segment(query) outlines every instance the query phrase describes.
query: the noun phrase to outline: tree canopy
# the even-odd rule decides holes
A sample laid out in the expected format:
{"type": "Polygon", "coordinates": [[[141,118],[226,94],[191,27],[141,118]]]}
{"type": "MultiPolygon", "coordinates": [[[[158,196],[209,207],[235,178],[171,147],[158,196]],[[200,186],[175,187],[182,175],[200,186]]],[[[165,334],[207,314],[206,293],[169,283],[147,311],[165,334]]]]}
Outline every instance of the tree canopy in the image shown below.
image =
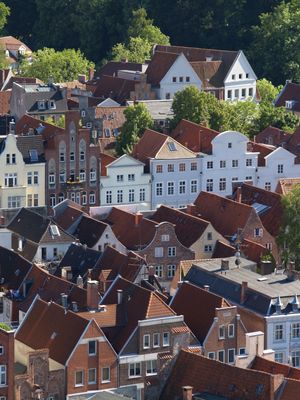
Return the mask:
{"type": "Polygon", "coordinates": [[[127,108],[124,113],[126,120],[122,127],[121,134],[117,137],[116,151],[119,156],[125,153],[131,153],[133,147],[138,141],[144,132],[146,128],[153,128],[153,121],[151,116],[146,107],[143,103],[139,103],[134,105],[127,108]]]}
{"type": "Polygon", "coordinates": [[[2,32],[5,25],[6,25],[8,16],[9,16],[10,12],[10,8],[2,2],[0,2],[0,32],[2,32]]]}
{"type": "Polygon", "coordinates": [[[66,49],[62,51],[56,51],[51,48],[45,48],[34,53],[32,57],[33,59],[31,64],[26,58],[21,62],[20,71],[21,75],[35,77],[43,81],[47,81],[51,76],[55,82],[61,82],[70,81],[78,78],[78,74],[88,74],[89,69],[95,65],[87,60],[79,50],[70,49],[66,49]]]}

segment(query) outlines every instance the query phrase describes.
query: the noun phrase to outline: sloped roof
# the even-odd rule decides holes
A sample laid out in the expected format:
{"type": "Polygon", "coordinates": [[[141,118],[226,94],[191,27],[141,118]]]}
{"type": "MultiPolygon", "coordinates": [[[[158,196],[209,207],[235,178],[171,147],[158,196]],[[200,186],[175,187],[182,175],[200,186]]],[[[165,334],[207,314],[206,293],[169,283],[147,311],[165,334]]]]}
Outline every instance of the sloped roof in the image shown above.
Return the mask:
{"type": "Polygon", "coordinates": [[[215,61],[195,61],[190,63],[203,84],[203,88],[205,89],[218,88],[224,86],[224,76],[226,76],[223,70],[224,66],[221,60],[215,61]]]}
{"type": "Polygon", "coordinates": [[[146,245],[150,243],[154,236],[156,231],[156,223],[146,218],[142,218],[141,223],[136,226],[136,219],[135,214],[120,209],[116,207],[112,207],[111,211],[104,221],[110,225],[115,235],[120,242],[128,249],[134,250],[145,247],[146,245]]]}
{"type": "Polygon", "coordinates": [[[279,94],[275,101],[275,106],[278,107],[285,107],[285,102],[288,101],[293,101],[293,105],[291,109],[288,109],[292,111],[300,112],[300,85],[295,83],[289,82],[288,81],[279,94]]]}
{"type": "Polygon", "coordinates": [[[258,133],[255,137],[255,141],[258,143],[267,144],[271,144],[277,146],[279,146],[286,142],[286,141],[290,139],[291,135],[291,133],[286,132],[278,128],[271,126],[267,126],[262,132],[258,133]]]}
{"type": "Polygon", "coordinates": [[[84,213],[83,211],[69,204],[68,204],[64,210],[63,211],[63,212],[56,216],[56,214],[55,214],[53,219],[57,222],[57,224],[63,228],[63,229],[68,230],[75,222],[79,220],[84,213]]]}
{"type": "Polygon", "coordinates": [[[246,225],[251,213],[255,212],[251,206],[245,204],[239,203],[212,193],[201,191],[194,203],[197,207],[197,211],[201,217],[211,222],[215,229],[224,236],[232,236],[237,233],[239,228],[243,229],[246,225]]]}
{"type": "Polygon", "coordinates": [[[216,315],[214,309],[219,308],[230,307],[230,304],[223,298],[210,292],[196,286],[188,282],[183,282],[176,293],[170,305],[173,310],[179,315],[184,315],[184,320],[202,345],[206,337],[216,315]],[[194,307],[190,307],[192,303],[194,307]],[[198,312],[194,312],[196,308],[198,312]]]}
{"type": "Polygon", "coordinates": [[[0,115],[5,115],[10,113],[10,105],[11,91],[0,91],[0,115]]]}
{"type": "Polygon", "coordinates": [[[256,356],[251,364],[250,369],[260,371],[266,372],[274,375],[277,374],[281,374],[285,376],[283,377],[294,379],[300,381],[300,372],[299,368],[296,368],[289,365],[275,362],[259,356],[256,356]]]}
{"type": "Polygon", "coordinates": [[[216,246],[215,246],[212,258],[217,258],[230,257],[235,255],[236,251],[235,247],[232,246],[219,240],[216,242],[216,246]]]}
{"type": "Polygon", "coordinates": [[[202,235],[206,229],[209,225],[209,222],[205,220],[188,214],[176,209],[163,205],[161,205],[155,212],[152,216],[151,219],[159,223],[164,221],[170,222],[175,225],[175,230],[177,237],[182,244],[188,248],[194,244],[202,235]]]}
{"type": "Polygon", "coordinates": [[[12,250],[5,248],[0,246],[0,278],[4,279],[2,286],[9,288],[7,289],[12,289],[17,290],[21,284],[24,278],[30,270],[33,265],[26,259],[12,250]]]}
{"type": "Polygon", "coordinates": [[[107,176],[107,166],[111,163],[116,160],[116,157],[114,157],[110,155],[104,153],[100,153],[101,171],[101,176],[107,176]]]}
{"type": "Polygon", "coordinates": [[[25,114],[25,115],[20,118],[16,123],[16,134],[21,135],[26,135],[31,127],[35,132],[37,134],[42,134],[43,138],[47,139],[54,136],[55,135],[60,133],[64,133],[64,129],[40,120],[31,116],[25,114]]]}
{"type": "Polygon", "coordinates": [[[95,78],[99,77],[100,78],[104,75],[108,76],[106,75],[112,76],[116,75],[119,70],[141,71],[142,71],[143,65],[144,64],[125,61],[109,61],[109,62],[102,66],[95,74],[95,78]]]}
{"type": "Polygon", "coordinates": [[[218,361],[212,360],[208,358],[185,350],[181,350],[177,358],[160,396],[160,400],[173,400],[182,396],[182,386],[192,386],[194,394],[201,392],[213,395],[218,395],[221,393],[227,399],[244,399],[246,394],[248,399],[260,399],[269,400],[273,399],[274,393],[273,391],[277,389],[270,374],[262,372],[235,367],[218,361]]]}
{"type": "Polygon", "coordinates": [[[132,80],[129,80],[117,77],[103,75],[96,84],[93,94],[94,97],[103,98],[107,98],[109,97],[121,104],[130,98],[130,92],[134,90],[136,82],[132,80]]]}
{"type": "Polygon", "coordinates": [[[6,50],[17,50],[21,47],[19,46],[24,46],[26,49],[26,51],[31,52],[31,49],[25,44],[16,38],[12,36],[3,36],[5,37],[0,37],[0,45],[6,50]]]}
{"type": "Polygon", "coordinates": [[[72,351],[78,342],[89,322],[89,321],[83,318],[71,311],[67,311],[62,307],[53,302],[48,303],[40,299],[36,299],[32,307],[26,316],[19,328],[16,335],[16,339],[35,350],[42,349],[49,349],[49,357],[54,360],[64,365],[70,356],[72,351]]]}
{"type": "Polygon", "coordinates": [[[258,152],[258,166],[265,166],[265,157],[272,153],[276,148],[274,146],[258,143],[254,143],[256,142],[249,141],[247,145],[247,150],[253,152],[258,152]]]}
{"type": "Polygon", "coordinates": [[[183,145],[195,152],[202,152],[207,154],[211,154],[212,150],[212,146],[211,141],[220,133],[216,131],[196,123],[183,119],[178,124],[174,130],[171,134],[171,136],[183,145]]]}
{"type": "Polygon", "coordinates": [[[287,178],[279,179],[278,182],[276,190],[277,193],[285,195],[287,194],[297,186],[300,185],[300,177],[298,178],[287,178]]]}
{"type": "Polygon", "coordinates": [[[80,243],[85,244],[90,248],[94,247],[101,237],[107,227],[106,223],[97,220],[85,215],[83,215],[80,221],[75,230],[74,235],[79,239],[80,243]]]}
{"type": "Polygon", "coordinates": [[[19,150],[22,154],[24,161],[27,164],[32,164],[36,162],[40,163],[45,161],[44,152],[45,154],[44,147],[44,143],[43,138],[39,135],[28,135],[26,136],[17,136],[16,140],[17,142],[17,146],[19,150]],[[38,155],[37,161],[32,161],[30,155],[30,150],[36,150],[37,152],[37,157],[38,155]]]}
{"type": "Polygon", "coordinates": [[[179,54],[174,53],[170,53],[155,51],[148,66],[146,71],[147,77],[147,81],[154,86],[159,86],[160,82],[164,77],[173,64],[176,60],[179,54]]]}
{"type": "Polygon", "coordinates": [[[241,251],[242,253],[246,258],[259,264],[261,260],[261,257],[270,253],[270,251],[264,246],[259,243],[252,241],[248,239],[243,239],[241,246],[241,251]]]}

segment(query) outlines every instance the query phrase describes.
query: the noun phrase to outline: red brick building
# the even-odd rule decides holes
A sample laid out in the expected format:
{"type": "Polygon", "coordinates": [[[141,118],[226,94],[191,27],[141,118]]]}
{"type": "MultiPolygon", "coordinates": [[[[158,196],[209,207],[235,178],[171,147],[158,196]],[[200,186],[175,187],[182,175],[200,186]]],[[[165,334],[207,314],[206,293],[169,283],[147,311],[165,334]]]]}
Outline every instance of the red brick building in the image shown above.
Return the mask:
{"type": "Polygon", "coordinates": [[[0,327],[0,399],[13,399],[14,387],[14,330],[6,330],[0,327]]]}

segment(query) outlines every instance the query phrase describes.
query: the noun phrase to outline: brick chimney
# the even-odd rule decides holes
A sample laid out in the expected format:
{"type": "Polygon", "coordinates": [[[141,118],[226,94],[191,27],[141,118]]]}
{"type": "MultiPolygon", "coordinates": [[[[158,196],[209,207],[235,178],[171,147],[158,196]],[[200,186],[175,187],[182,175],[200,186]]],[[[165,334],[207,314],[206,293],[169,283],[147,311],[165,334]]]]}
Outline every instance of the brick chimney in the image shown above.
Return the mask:
{"type": "Polygon", "coordinates": [[[236,202],[241,203],[242,203],[242,189],[239,185],[239,187],[237,187],[236,196],[236,202]]]}
{"type": "Polygon", "coordinates": [[[98,291],[98,281],[94,280],[89,280],[87,283],[87,307],[90,309],[98,309],[98,306],[100,298],[98,291]]]}
{"type": "Polygon", "coordinates": [[[183,386],[182,389],[182,396],[183,400],[192,400],[192,399],[193,393],[192,395],[193,387],[191,386],[183,386]]]}
{"type": "Polygon", "coordinates": [[[139,226],[143,218],[143,215],[139,212],[138,211],[135,215],[135,225],[136,227],[139,226]]]}
{"type": "Polygon", "coordinates": [[[240,303],[242,304],[244,303],[246,299],[246,295],[248,286],[248,282],[243,281],[241,287],[240,303]]]}
{"type": "Polygon", "coordinates": [[[197,208],[195,204],[188,204],[187,207],[187,211],[186,209],[187,214],[194,216],[196,216],[197,212],[197,208]]]}

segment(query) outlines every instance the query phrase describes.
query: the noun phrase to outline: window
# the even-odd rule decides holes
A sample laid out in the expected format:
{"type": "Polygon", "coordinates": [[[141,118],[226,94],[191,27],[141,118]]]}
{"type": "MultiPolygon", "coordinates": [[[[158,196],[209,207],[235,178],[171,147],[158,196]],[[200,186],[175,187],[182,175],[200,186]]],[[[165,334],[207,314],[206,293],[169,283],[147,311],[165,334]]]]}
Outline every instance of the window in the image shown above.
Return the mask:
{"type": "Polygon", "coordinates": [[[186,192],[186,182],[184,181],[179,181],[179,194],[185,194],[186,192]]]}
{"type": "Polygon", "coordinates": [[[117,175],[117,182],[123,182],[123,175],[117,175]]]}
{"type": "Polygon", "coordinates": [[[85,152],[86,151],[82,150],[80,152],[80,161],[85,161],[85,152]]]}
{"type": "Polygon", "coordinates": [[[12,154],[12,158],[11,162],[12,164],[16,164],[16,154],[14,153],[12,154]]]}
{"type": "Polygon", "coordinates": [[[168,265],[168,278],[173,278],[175,274],[176,270],[176,265],[168,265]]]}
{"type": "Polygon", "coordinates": [[[265,247],[270,251],[272,251],[272,243],[266,243],[265,247]]]}
{"type": "Polygon", "coordinates": [[[33,181],[34,185],[38,185],[39,180],[38,177],[39,179],[38,172],[39,171],[34,171],[33,176],[33,181]]]}
{"type": "MultiPolygon", "coordinates": [[[[50,197],[50,206],[53,207],[55,206],[56,202],[56,198],[55,194],[51,194],[50,197]]],[[[28,194],[28,204],[30,201],[31,205],[30,206],[32,206],[32,195],[29,195],[28,194]],[[29,197],[29,196],[30,196],[30,200],[29,197]]],[[[27,205],[29,206],[29,204],[27,205]]]]}
{"type": "Polygon", "coordinates": [[[235,331],[234,327],[235,328],[234,324],[229,324],[228,327],[228,336],[229,338],[233,338],[234,336],[234,329],[235,331]]]}
{"type": "Polygon", "coordinates": [[[90,182],[95,182],[96,180],[96,171],[93,167],[91,170],[90,168],[90,182]]]}
{"type": "Polygon", "coordinates": [[[17,186],[17,173],[5,173],[5,186],[8,187],[12,187],[17,186]]]}
{"type": "Polygon", "coordinates": [[[239,74],[239,79],[242,79],[242,73],[239,74]]]}
{"type": "MultiPolygon", "coordinates": [[[[107,128],[105,130],[105,137],[109,138],[110,136],[110,130],[111,129],[107,128]]],[[[91,127],[90,125],[89,127],[91,127]]]]}
{"type": "Polygon", "coordinates": [[[283,363],[283,353],[281,352],[275,352],[275,362],[283,363]]]}
{"type": "Polygon", "coordinates": [[[265,190],[270,191],[271,191],[271,182],[265,182],[265,190]]]}
{"type": "Polygon", "coordinates": [[[123,190],[117,190],[117,203],[122,203],[123,201],[123,190]]]}
{"type": "Polygon", "coordinates": [[[251,167],[252,165],[252,159],[246,159],[246,165],[247,167],[251,167]]]}
{"type": "Polygon", "coordinates": [[[88,352],[89,356],[91,356],[96,355],[97,349],[96,345],[96,341],[94,340],[88,342],[88,352]]]}
{"type": "Polygon", "coordinates": [[[293,367],[300,367],[300,351],[292,351],[291,353],[292,363],[293,367]]]}
{"type": "Polygon", "coordinates": [[[54,173],[50,173],[48,179],[49,186],[51,186],[55,185],[55,175],[54,173]]]}
{"type": "Polygon", "coordinates": [[[174,182],[168,182],[167,185],[167,194],[170,195],[174,195],[174,182]]]}
{"type": "Polygon", "coordinates": [[[3,355],[4,353],[4,346],[0,346],[0,355],[3,355]]]}
{"type": "Polygon", "coordinates": [[[212,232],[208,232],[207,235],[207,240],[212,240],[212,232]]]}
{"type": "Polygon", "coordinates": [[[10,154],[6,154],[6,164],[10,164],[10,154]]]}
{"type": "Polygon", "coordinates": [[[246,348],[242,347],[244,348],[239,348],[239,355],[245,355],[246,353],[246,348]]]}
{"type": "Polygon", "coordinates": [[[33,204],[33,206],[36,207],[39,205],[38,200],[38,194],[34,194],[33,201],[34,199],[33,204]]]}
{"type": "Polygon", "coordinates": [[[235,89],[234,92],[235,98],[239,98],[239,89],[235,89]]]}
{"type": "Polygon", "coordinates": [[[283,340],[283,324],[276,324],[274,327],[274,341],[278,341],[283,340]]]}
{"type": "Polygon", "coordinates": [[[242,88],[241,93],[242,97],[245,98],[246,96],[246,89],[244,88],[242,88]]]}
{"type": "Polygon", "coordinates": [[[156,173],[162,173],[163,171],[163,166],[161,165],[156,165],[156,173]]]}
{"type": "Polygon", "coordinates": [[[0,386],[3,386],[7,384],[6,367],[6,365],[0,365],[0,386]]]}
{"type": "Polygon", "coordinates": [[[164,332],[163,335],[163,347],[169,346],[170,344],[170,336],[169,332],[164,332]]]}
{"type": "Polygon", "coordinates": [[[197,185],[197,180],[191,180],[190,186],[191,184],[190,189],[191,193],[197,193],[198,190],[197,185]]]}
{"type": "Polygon", "coordinates": [[[232,90],[228,90],[227,93],[227,98],[230,99],[232,98],[232,90]]]}
{"type": "Polygon", "coordinates": [[[157,374],[157,361],[155,360],[148,360],[150,361],[146,361],[146,375],[152,375],[157,374]]]}
{"type": "Polygon", "coordinates": [[[293,323],[292,326],[292,336],[293,340],[295,338],[300,338],[300,323],[293,323]]]}
{"type": "Polygon", "coordinates": [[[64,152],[60,152],[60,157],[59,155],[60,162],[65,162],[65,153],[64,152]]]}
{"type": "Polygon", "coordinates": [[[193,171],[197,170],[197,163],[196,162],[192,162],[191,165],[191,171],[193,171]]]}
{"type": "Polygon", "coordinates": [[[213,169],[213,161],[208,161],[207,164],[207,169],[213,169]]]}
{"type": "Polygon", "coordinates": [[[225,351],[223,350],[219,350],[218,353],[218,361],[223,362],[225,362],[225,351]]]}
{"type": "Polygon", "coordinates": [[[238,167],[238,160],[232,160],[232,167],[234,168],[238,167]]]}
{"type": "Polygon", "coordinates": [[[110,367],[105,367],[103,368],[102,369],[102,383],[110,382],[110,367]]]}
{"type": "Polygon", "coordinates": [[[129,189],[129,202],[132,203],[135,201],[135,194],[134,189],[129,189]]]}
{"type": "Polygon", "coordinates": [[[106,202],[107,204],[111,204],[112,202],[112,191],[106,191],[106,202]]]}
{"type": "Polygon", "coordinates": [[[135,174],[128,174],[128,181],[135,181],[135,174]]]}
{"type": "Polygon", "coordinates": [[[163,183],[156,183],[156,196],[162,196],[163,194],[163,183]]]}
{"type": "Polygon", "coordinates": [[[32,172],[28,172],[27,175],[27,185],[32,185],[32,172]]]}
{"type": "Polygon", "coordinates": [[[226,178],[220,178],[219,183],[219,190],[221,191],[225,191],[226,189],[226,178]]]}
{"type": "Polygon", "coordinates": [[[249,96],[251,96],[252,98],[253,94],[253,88],[249,88],[249,92],[248,90],[249,96]]]}
{"type": "Polygon", "coordinates": [[[278,164],[277,169],[278,174],[282,174],[283,172],[283,164],[278,164]]]}
{"type": "Polygon", "coordinates": [[[238,177],[232,177],[232,182],[237,181],[238,181],[238,177]]]}
{"type": "Polygon", "coordinates": [[[139,198],[140,196],[140,200],[141,202],[145,201],[145,189],[143,188],[141,189],[140,190],[140,195],[139,198]]]}
{"type": "Polygon", "coordinates": [[[8,196],[8,208],[17,208],[21,207],[21,197],[19,196],[8,196]]]}
{"type": "Polygon", "coordinates": [[[159,347],[160,345],[160,334],[158,333],[154,333],[153,336],[153,345],[154,349],[155,347],[159,347]]]}
{"type": "Polygon", "coordinates": [[[81,169],[79,175],[79,179],[82,183],[83,182],[86,180],[86,176],[85,171],[84,169],[81,169]]]}
{"type": "Polygon", "coordinates": [[[174,84],[177,80],[177,78],[176,77],[172,77],[172,82],[174,82],[174,84]]]}
{"type": "MultiPolygon", "coordinates": [[[[28,207],[32,207],[33,202],[32,195],[33,194],[28,194],[27,197],[27,205],[28,207]]],[[[52,194],[50,197],[50,206],[53,207],[52,204],[51,196],[53,196],[52,194]]]]}
{"type": "Polygon", "coordinates": [[[70,152],[70,160],[71,162],[75,161],[75,153],[74,152],[70,152]]]}
{"type": "Polygon", "coordinates": [[[232,74],[232,80],[235,80],[236,78],[235,74],[232,74]]]}
{"type": "Polygon", "coordinates": [[[65,172],[60,172],[59,177],[59,181],[60,183],[64,183],[66,180],[66,176],[65,172]]]}
{"type": "Polygon", "coordinates": [[[176,256],[176,247],[174,246],[170,247],[168,247],[168,257],[172,257],[176,256]]]}
{"type": "Polygon", "coordinates": [[[234,363],[235,355],[235,350],[233,347],[232,349],[228,349],[228,362],[229,364],[234,363]]]}
{"type": "Polygon", "coordinates": [[[190,82],[190,77],[188,76],[186,76],[186,82],[190,82]]]}
{"type": "Polygon", "coordinates": [[[139,361],[138,363],[130,363],[129,366],[129,377],[137,377],[141,375],[141,369],[139,361]]]}
{"type": "Polygon", "coordinates": [[[215,357],[215,352],[208,352],[208,358],[213,359],[214,361],[215,357]]]}
{"type": "Polygon", "coordinates": [[[204,252],[212,252],[213,248],[212,249],[212,245],[205,245],[204,248],[204,252]]]}
{"type": "Polygon", "coordinates": [[[167,168],[168,172],[174,172],[174,164],[168,164],[167,168]]]}
{"type": "Polygon", "coordinates": [[[97,380],[97,372],[96,368],[90,368],[92,369],[88,369],[88,384],[95,384],[97,380]]]}
{"type": "Polygon", "coordinates": [[[220,325],[219,328],[219,339],[225,339],[225,327],[224,325],[220,325]]]}
{"type": "Polygon", "coordinates": [[[183,76],[179,77],[179,82],[183,82],[183,77],[181,77],[183,76]]]}
{"type": "Polygon", "coordinates": [[[84,373],[81,369],[81,371],[76,371],[75,374],[75,386],[83,386],[84,382],[84,373]]]}
{"type": "Polygon", "coordinates": [[[149,334],[145,334],[143,337],[143,348],[146,349],[150,348],[150,336],[149,334]]]}
{"type": "Polygon", "coordinates": [[[163,276],[163,270],[162,265],[156,265],[155,268],[155,275],[160,278],[164,277],[163,276]]]}
{"type": "Polygon", "coordinates": [[[155,257],[163,257],[163,247],[155,247],[155,257]]]}
{"type": "Polygon", "coordinates": [[[63,201],[64,199],[64,194],[63,193],[59,193],[58,197],[58,201],[59,203],[63,201]]]}
{"type": "Polygon", "coordinates": [[[180,163],[179,166],[179,170],[180,172],[184,172],[185,170],[185,163],[180,163]]]}
{"type": "Polygon", "coordinates": [[[168,142],[167,144],[170,151],[177,151],[177,149],[174,142],[168,142]]]}
{"type": "Polygon", "coordinates": [[[246,78],[249,78],[249,73],[246,73],[246,78]]]}
{"type": "Polygon", "coordinates": [[[45,101],[43,100],[39,100],[38,103],[38,109],[41,110],[45,110],[46,106],[45,108],[45,101]]]}
{"type": "Polygon", "coordinates": [[[263,229],[261,228],[255,228],[254,231],[254,237],[262,237],[263,235],[263,229]]]}
{"type": "Polygon", "coordinates": [[[165,235],[161,235],[161,241],[168,242],[170,240],[170,236],[167,234],[163,234],[165,235]]]}
{"type": "Polygon", "coordinates": [[[90,192],[89,197],[89,203],[91,204],[95,204],[96,200],[95,192],[90,192]]]}
{"type": "Polygon", "coordinates": [[[208,192],[212,192],[213,190],[213,179],[207,179],[206,184],[206,191],[208,192]]]}
{"type": "Polygon", "coordinates": [[[232,148],[232,143],[230,141],[228,144],[228,148],[232,148]]]}
{"type": "Polygon", "coordinates": [[[221,160],[220,163],[220,168],[226,168],[226,161],[225,160],[221,160]]]}

